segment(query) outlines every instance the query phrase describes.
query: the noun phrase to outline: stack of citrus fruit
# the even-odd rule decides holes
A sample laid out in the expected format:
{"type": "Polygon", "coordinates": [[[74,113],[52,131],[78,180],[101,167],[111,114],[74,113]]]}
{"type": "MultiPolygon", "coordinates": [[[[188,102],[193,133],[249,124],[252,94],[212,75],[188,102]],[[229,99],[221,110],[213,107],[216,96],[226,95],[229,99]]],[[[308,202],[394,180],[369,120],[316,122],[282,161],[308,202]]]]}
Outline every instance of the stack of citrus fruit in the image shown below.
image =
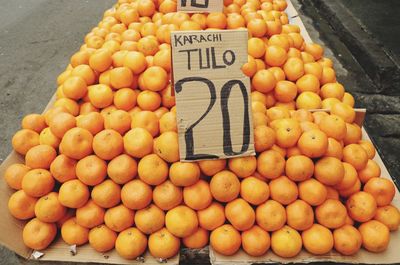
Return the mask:
{"type": "Polygon", "coordinates": [[[395,191],[394,183],[380,176],[380,168],[374,160],[375,150],[372,144],[361,139],[361,128],[355,124],[354,99],[336,79],[331,59],[323,57],[323,49],[319,44],[305,44],[298,27],[288,23],[285,0],[225,0],[224,13],[190,14],[176,12],[176,0],[121,0],[111,9],[106,11],[102,20],[85,38],[85,44],[71,58],[70,66],[58,77],[57,101],[43,115],[35,114],[27,115],[22,121],[22,129],[13,136],[12,143],[14,150],[25,157],[25,164],[14,164],[7,169],[4,177],[9,186],[17,191],[9,198],[9,210],[15,218],[28,221],[23,230],[23,240],[28,247],[38,250],[46,249],[55,238],[59,228],[63,240],[70,245],[90,244],[96,251],[105,252],[114,248],[123,258],[134,259],[148,249],[156,258],[169,258],[177,254],[181,243],[190,248],[201,248],[210,243],[214,250],[225,255],[232,255],[241,247],[250,255],[261,256],[270,248],[281,257],[295,257],[302,248],[313,254],[324,254],[334,248],[343,255],[352,255],[362,247],[373,252],[381,252],[389,245],[390,232],[399,228],[400,212],[391,204],[395,191]],[[179,154],[175,102],[170,82],[171,60],[170,31],[178,30],[236,29],[245,27],[249,30],[248,61],[243,67],[244,73],[251,78],[254,133],[257,156],[188,163],[179,161],[179,154]],[[329,109],[330,113],[310,110],[319,108],[329,109]]]}

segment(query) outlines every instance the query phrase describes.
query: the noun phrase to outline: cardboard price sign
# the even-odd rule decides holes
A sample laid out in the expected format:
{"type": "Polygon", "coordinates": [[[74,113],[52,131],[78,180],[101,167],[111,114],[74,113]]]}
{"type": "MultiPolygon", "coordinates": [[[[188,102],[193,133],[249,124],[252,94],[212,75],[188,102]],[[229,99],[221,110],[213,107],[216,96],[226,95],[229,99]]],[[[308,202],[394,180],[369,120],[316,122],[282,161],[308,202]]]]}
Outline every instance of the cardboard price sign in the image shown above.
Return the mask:
{"type": "Polygon", "coordinates": [[[178,0],[177,3],[177,11],[186,12],[198,12],[196,13],[203,12],[222,12],[223,8],[223,0],[178,0]]]}
{"type": "Polygon", "coordinates": [[[171,32],[173,79],[176,100],[180,155],[181,161],[189,161],[255,155],[251,111],[250,88],[250,79],[242,73],[241,66],[247,62],[247,44],[248,34],[247,30],[214,30],[210,31],[171,32]]]}

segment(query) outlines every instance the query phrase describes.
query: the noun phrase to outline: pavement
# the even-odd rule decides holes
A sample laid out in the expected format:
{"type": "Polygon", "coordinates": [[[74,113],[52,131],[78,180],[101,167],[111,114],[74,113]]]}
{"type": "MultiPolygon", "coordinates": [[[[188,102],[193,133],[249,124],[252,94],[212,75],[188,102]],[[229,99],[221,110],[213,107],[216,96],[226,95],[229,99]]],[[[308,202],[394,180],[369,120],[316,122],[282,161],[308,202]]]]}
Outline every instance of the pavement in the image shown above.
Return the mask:
{"type": "MultiPolygon", "coordinates": [[[[400,90],[397,82],[399,47],[395,36],[399,34],[398,0],[375,1],[371,0],[292,0],[313,40],[325,46],[326,56],[333,59],[339,81],[355,96],[358,107],[367,107],[368,111],[365,126],[390,172],[392,176],[400,177],[400,165],[398,161],[400,154],[400,90]]],[[[55,78],[65,69],[71,55],[79,49],[85,35],[100,19],[103,12],[113,4],[115,0],[0,0],[0,10],[3,11],[0,17],[0,158],[2,161],[11,150],[11,137],[19,128],[22,117],[29,113],[41,113],[57,87],[55,78]]],[[[209,264],[208,247],[200,251],[182,250],[180,264],[209,264]]],[[[24,260],[5,248],[0,247],[0,264],[38,264],[39,262],[24,260]]],[[[54,264],[56,262],[41,262],[40,264],[54,264]]],[[[64,265],[73,263],[56,263],[64,265]]]]}

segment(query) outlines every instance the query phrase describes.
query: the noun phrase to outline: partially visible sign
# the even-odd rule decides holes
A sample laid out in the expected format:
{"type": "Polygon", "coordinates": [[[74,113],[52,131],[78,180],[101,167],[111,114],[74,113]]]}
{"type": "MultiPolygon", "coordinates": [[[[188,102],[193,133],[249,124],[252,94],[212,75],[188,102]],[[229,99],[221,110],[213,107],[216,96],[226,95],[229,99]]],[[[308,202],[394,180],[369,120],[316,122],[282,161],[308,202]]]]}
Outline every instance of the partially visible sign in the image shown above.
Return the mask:
{"type": "Polygon", "coordinates": [[[177,11],[188,12],[222,12],[223,10],[223,0],[177,0],[177,11]]]}
{"type": "Polygon", "coordinates": [[[221,30],[199,31],[171,32],[171,38],[174,88],[176,99],[180,155],[181,161],[189,161],[255,155],[250,96],[250,79],[242,73],[241,67],[248,61],[247,48],[248,31],[242,30],[221,30]]]}

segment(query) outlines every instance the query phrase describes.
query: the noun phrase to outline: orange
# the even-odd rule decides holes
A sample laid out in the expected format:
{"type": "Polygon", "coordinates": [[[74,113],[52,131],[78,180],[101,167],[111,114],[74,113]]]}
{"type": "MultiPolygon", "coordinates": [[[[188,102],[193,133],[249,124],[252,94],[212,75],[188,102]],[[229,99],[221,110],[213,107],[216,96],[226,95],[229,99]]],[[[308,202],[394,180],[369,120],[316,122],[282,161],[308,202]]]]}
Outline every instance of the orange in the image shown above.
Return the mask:
{"type": "Polygon", "coordinates": [[[339,83],[327,83],[321,87],[321,96],[323,99],[330,98],[336,98],[341,101],[344,96],[345,90],[343,86],[339,83]]]}
{"type": "Polygon", "coordinates": [[[343,149],[342,142],[340,142],[333,138],[329,137],[328,140],[328,147],[326,152],[324,156],[337,158],[341,160],[343,157],[343,149]]]}
{"type": "Polygon", "coordinates": [[[143,89],[145,89],[153,91],[160,91],[164,89],[167,85],[169,77],[165,69],[159,66],[151,66],[145,70],[141,76],[142,78],[143,83],[140,87],[143,89]]]}
{"type": "MultiPolygon", "coordinates": [[[[253,37],[248,40],[248,54],[255,58],[261,58],[265,53],[265,44],[262,39],[253,37]]],[[[228,18],[229,20],[229,15],[228,18]]]]}
{"type": "Polygon", "coordinates": [[[210,187],[213,197],[217,200],[221,202],[228,202],[234,200],[239,195],[240,189],[240,182],[235,174],[227,170],[223,170],[213,176],[210,182],[210,187]]]}
{"type": "Polygon", "coordinates": [[[313,161],[309,158],[305,156],[301,155],[294,155],[296,156],[291,156],[286,162],[285,168],[285,172],[287,177],[294,181],[303,181],[309,179],[312,175],[313,177],[314,169],[314,165],[313,161]]]}
{"type": "Polygon", "coordinates": [[[373,159],[375,157],[376,151],[374,146],[370,141],[366,140],[361,140],[357,143],[362,147],[363,147],[366,152],[369,159],[373,159]]]}
{"type": "Polygon", "coordinates": [[[67,111],[69,113],[73,115],[73,116],[77,116],[79,113],[79,106],[77,102],[71,99],[67,98],[59,98],[61,99],[57,99],[54,103],[54,106],[59,106],[64,107],[67,111]]]}
{"type": "Polygon", "coordinates": [[[275,128],[276,136],[276,143],[279,147],[286,148],[292,147],[295,146],[302,132],[300,125],[298,121],[293,119],[282,119],[280,120],[276,120],[276,122],[270,123],[270,124],[274,130],[275,128]]]}
{"type": "Polygon", "coordinates": [[[113,231],[106,226],[104,225],[100,225],[91,229],[89,233],[89,243],[92,248],[98,252],[104,253],[114,248],[117,237],[117,233],[113,231]]]}
{"type": "Polygon", "coordinates": [[[302,232],[303,244],[305,249],[312,254],[316,255],[320,255],[328,253],[333,247],[334,243],[334,239],[331,231],[327,228],[321,225],[317,224],[313,224],[310,228],[302,232]]]}
{"type": "Polygon", "coordinates": [[[110,208],[120,204],[121,190],[120,186],[111,180],[110,179],[106,179],[106,180],[99,184],[94,187],[91,193],[91,197],[95,203],[101,207],[106,208],[110,208]]]}
{"type": "Polygon", "coordinates": [[[44,145],[48,145],[53,147],[54,148],[58,148],[61,141],[58,137],[53,134],[49,127],[46,128],[41,131],[41,132],[39,136],[39,140],[40,144],[44,145]]]}
{"type": "Polygon", "coordinates": [[[258,91],[263,93],[267,93],[273,90],[276,85],[277,80],[271,72],[267,70],[263,69],[256,72],[252,79],[252,87],[258,91]]]}
{"type": "Polygon", "coordinates": [[[96,135],[96,134],[104,129],[104,119],[103,117],[100,113],[96,112],[90,112],[90,113],[78,116],[76,120],[76,123],[77,127],[85,129],[89,131],[92,135],[96,135]]]}
{"type": "Polygon", "coordinates": [[[145,155],[139,162],[138,165],[138,175],[141,180],[150,185],[159,185],[167,179],[168,175],[168,167],[167,163],[156,154],[145,155]]]}
{"type": "Polygon", "coordinates": [[[206,24],[208,28],[222,29],[226,28],[227,20],[225,14],[224,14],[220,12],[212,12],[210,13],[209,13],[206,19],[206,24]]]}
{"type": "Polygon", "coordinates": [[[315,210],[316,220],[317,218],[318,223],[328,228],[329,228],[333,229],[338,228],[344,225],[346,221],[347,215],[346,207],[338,200],[334,199],[327,199],[324,203],[318,206],[315,210]]]}
{"type": "Polygon", "coordinates": [[[137,96],[133,89],[127,88],[121,88],[115,92],[113,102],[116,107],[116,108],[127,111],[131,110],[132,108],[136,106],[137,98],[137,96]]]}
{"type": "Polygon", "coordinates": [[[255,225],[250,229],[243,232],[242,232],[241,236],[242,246],[244,251],[248,254],[252,256],[261,256],[267,252],[270,246],[270,237],[268,233],[259,227],[260,226],[255,225]]]}
{"type": "MultiPolygon", "coordinates": [[[[265,125],[261,125],[254,128],[254,144],[256,152],[261,152],[265,151],[269,149],[275,144],[276,138],[276,134],[274,130],[269,127],[265,125]]],[[[255,114],[253,114],[253,118],[255,118],[255,114]]],[[[265,117],[265,121],[266,123],[266,119],[265,117]]]]}
{"type": "Polygon", "coordinates": [[[95,154],[99,157],[104,160],[110,160],[122,153],[124,149],[122,136],[117,132],[111,129],[107,129],[100,132],[94,136],[93,141],[93,149],[95,154]]]}
{"type": "Polygon", "coordinates": [[[120,13],[120,18],[121,22],[128,26],[130,24],[134,22],[138,22],[139,20],[139,16],[138,11],[132,8],[128,8],[120,13]]]}
{"type": "Polygon", "coordinates": [[[131,127],[131,118],[128,112],[127,112],[123,110],[116,110],[111,113],[105,117],[104,122],[104,126],[106,129],[110,129],[114,130],[120,134],[120,135],[124,135],[131,127]]]}
{"type": "Polygon", "coordinates": [[[152,191],[151,186],[138,179],[130,181],[123,186],[121,192],[121,199],[123,204],[128,208],[133,210],[142,209],[150,204],[152,199],[152,191]]]}
{"type": "Polygon", "coordinates": [[[71,158],[76,159],[81,159],[91,154],[93,150],[92,149],[93,136],[88,130],[80,128],[72,128],[66,132],[60,144],[60,153],[61,153],[71,158]]]}
{"type": "Polygon", "coordinates": [[[88,239],[89,229],[86,228],[80,225],[76,222],[76,218],[69,218],[68,220],[64,222],[61,228],[61,236],[64,241],[69,245],[76,245],[78,246],[83,245],[88,242],[88,239]]]}
{"type": "Polygon", "coordinates": [[[253,37],[264,37],[268,30],[268,27],[266,23],[263,19],[257,18],[255,18],[248,21],[247,26],[247,28],[253,37]]]}
{"type": "Polygon", "coordinates": [[[79,180],[77,179],[73,179],[75,180],[70,180],[65,182],[60,186],[59,193],[59,198],[58,198],[61,204],[69,208],[78,208],[82,207],[86,203],[89,198],[90,195],[88,187],[79,180]]]}
{"type": "Polygon", "coordinates": [[[279,102],[283,102],[285,103],[293,101],[296,98],[298,89],[295,83],[286,80],[282,80],[277,82],[274,91],[274,96],[279,102]]]}
{"type": "Polygon", "coordinates": [[[328,185],[333,186],[339,183],[343,180],[344,176],[344,168],[342,163],[339,159],[332,157],[325,157],[321,159],[315,164],[315,169],[314,174],[315,178],[322,183],[328,185]]]}
{"type": "Polygon", "coordinates": [[[193,249],[200,249],[204,247],[208,244],[209,236],[209,232],[206,230],[200,227],[192,234],[182,239],[183,244],[187,247],[193,249]]]}
{"type": "Polygon", "coordinates": [[[388,227],[390,231],[397,231],[400,224],[400,212],[395,206],[391,205],[385,205],[387,206],[378,207],[378,208],[374,217],[374,219],[384,224],[388,227]]]}
{"type": "Polygon", "coordinates": [[[287,220],[287,224],[294,229],[301,231],[308,229],[311,227],[314,221],[314,214],[313,210],[310,205],[305,202],[302,200],[297,200],[287,206],[286,208],[287,220]]]}
{"type": "Polygon", "coordinates": [[[16,163],[9,166],[8,166],[4,173],[4,178],[6,182],[9,186],[10,187],[16,190],[21,190],[22,180],[24,176],[30,169],[30,168],[23,164],[16,163]]]}
{"type": "Polygon", "coordinates": [[[374,160],[368,159],[367,165],[363,169],[358,171],[358,176],[361,182],[364,183],[368,182],[370,179],[375,178],[379,178],[381,175],[381,171],[380,167],[374,160]]]}
{"type": "Polygon", "coordinates": [[[274,179],[282,175],[284,171],[285,165],[285,160],[283,156],[281,154],[274,150],[263,151],[258,157],[257,160],[257,172],[261,174],[264,177],[268,179],[274,179]]]}
{"type": "Polygon", "coordinates": [[[322,104],[321,98],[320,98],[318,94],[310,91],[307,91],[300,93],[296,100],[296,105],[297,109],[317,109],[321,108],[322,104]]]}
{"type": "Polygon", "coordinates": [[[213,199],[208,182],[207,182],[203,180],[200,180],[194,184],[193,185],[184,187],[183,192],[183,198],[186,205],[195,210],[201,210],[207,208],[211,203],[213,199]]]}
{"type": "Polygon", "coordinates": [[[326,200],[327,196],[327,188],[317,180],[313,178],[300,182],[298,186],[300,200],[301,199],[303,200],[312,206],[317,206],[321,204],[326,200]]]}
{"type": "Polygon", "coordinates": [[[150,132],[150,134],[154,137],[159,134],[159,124],[158,119],[155,113],[150,111],[141,111],[132,116],[132,120],[131,127],[134,128],[143,128],[150,132]]]}
{"type": "Polygon", "coordinates": [[[344,176],[342,180],[337,184],[333,187],[339,190],[343,190],[351,188],[357,182],[358,176],[357,172],[354,167],[350,164],[345,162],[343,162],[344,174],[344,176]]]}
{"type": "Polygon", "coordinates": [[[160,107],[161,103],[161,97],[159,93],[152,91],[148,90],[144,90],[146,91],[143,91],[138,94],[137,101],[138,106],[143,110],[154,111],[160,107]]]}
{"type": "Polygon", "coordinates": [[[339,252],[340,254],[345,255],[352,255],[358,252],[361,247],[362,243],[362,238],[360,233],[356,228],[351,225],[345,225],[339,228],[338,228],[333,231],[334,245],[335,250],[339,252]]]}
{"type": "Polygon", "coordinates": [[[124,154],[123,154],[114,158],[108,163],[107,170],[107,174],[115,183],[120,184],[124,184],[133,179],[137,174],[137,162],[133,158],[128,155],[124,154]]]}
{"type": "Polygon", "coordinates": [[[354,107],[355,103],[355,99],[354,98],[350,93],[346,92],[345,91],[343,98],[342,97],[342,102],[350,106],[350,107],[354,107]]]}
{"type": "Polygon", "coordinates": [[[109,228],[116,232],[120,232],[134,225],[134,211],[128,208],[121,204],[120,205],[107,209],[104,216],[104,222],[108,228],[109,228]]]}
{"type": "Polygon", "coordinates": [[[225,223],[225,216],[224,207],[220,204],[216,202],[212,202],[207,208],[200,210],[197,211],[198,220],[199,222],[199,226],[207,230],[213,230],[222,225],[225,223]]]}
{"type": "Polygon", "coordinates": [[[172,183],[177,186],[188,186],[192,185],[196,183],[200,177],[200,169],[197,163],[195,162],[175,162],[170,166],[169,171],[169,177],[172,183]]]}
{"type": "Polygon", "coordinates": [[[300,252],[302,248],[302,238],[300,234],[295,230],[290,227],[285,225],[278,230],[273,232],[271,236],[271,248],[275,254],[281,257],[288,258],[296,256],[300,252]]]}
{"type": "Polygon", "coordinates": [[[22,232],[23,241],[26,246],[32,249],[37,250],[41,250],[45,249],[49,246],[56,236],[57,232],[57,228],[55,224],[51,223],[47,223],[43,222],[36,218],[35,218],[26,223],[22,232]]]}
{"type": "Polygon", "coordinates": [[[226,160],[224,159],[218,159],[216,160],[204,160],[198,161],[198,164],[200,168],[202,173],[207,176],[212,176],[221,171],[225,168],[226,164],[226,160]]]}
{"type": "Polygon", "coordinates": [[[345,146],[343,150],[343,161],[348,163],[352,165],[356,170],[360,170],[364,169],[367,165],[368,161],[368,157],[366,152],[365,151],[360,145],[356,144],[350,144],[346,146],[345,146]]]}
{"type": "Polygon", "coordinates": [[[318,60],[322,58],[324,51],[323,46],[322,48],[319,44],[313,43],[306,43],[304,49],[305,47],[305,51],[313,56],[315,60],[318,60]]]}
{"type": "Polygon", "coordinates": [[[159,230],[164,227],[165,220],[165,216],[164,211],[159,208],[155,205],[151,204],[145,208],[138,210],[135,214],[135,224],[138,229],[142,232],[146,234],[150,234],[155,232],[159,230]]]}
{"type": "Polygon", "coordinates": [[[255,213],[251,206],[244,200],[240,198],[238,198],[228,203],[225,207],[225,215],[227,219],[233,226],[235,228],[240,231],[244,231],[252,227],[255,221],[255,213]]]}
{"type": "Polygon", "coordinates": [[[55,179],[61,183],[63,183],[69,180],[75,179],[76,177],[76,172],[75,174],[77,161],[66,156],[62,154],[58,155],[53,161],[50,166],[50,171],[52,175],[55,179]]]}
{"type": "Polygon", "coordinates": [[[338,116],[334,115],[330,115],[322,118],[319,124],[320,129],[329,137],[331,137],[337,140],[342,140],[346,136],[347,130],[346,123],[338,116]]]}
{"type": "Polygon", "coordinates": [[[52,191],[55,184],[55,180],[54,179],[48,170],[42,169],[32,169],[25,174],[22,180],[21,186],[23,191],[28,195],[34,197],[41,197],[52,191]]]}
{"type": "Polygon", "coordinates": [[[71,56],[70,63],[72,67],[75,67],[82,64],[88,64],[91,53],[87,51],[78,51],[73,55],[71,56]]]}
{"type": "Polygon", "coordinates": [[[283,69],[285,73],[287,80],[294,82],[304,75],[304,65],[303,61],[299,58],[293,57],[290,58],[289,57],[283,66],[283,69]]]}
{"type": "Polygon", "coordinates": [[[111,105],[113,101],[113,92],[111,88],[107,85],[103,84],[96,84],[98,85],[93,85],[88,87],[88,97],[91,104],[97,108],[103,108],[107,107],[111,105]]]}
{"type": "Polygon", "coordinates": [[[105,178],[107,174],[107,163],[95,155],[90,155],[78,161],[76,168],[76,174],[79,180],[80,180],[85,184],[91,186],[97,185],[102,182],[105,178]]]}
{"type": "Polygon", "coordinates": [[[147,237],[141,233],[138,229],[134,228],[128,228],[120,233],[116,239],[115,244],[115,248],[118,254],[123,258],[131,260],[136,258],[144,253],[147,247],[147,237]]]}
{"type": "Polygon", "coordinates": [[[149,154],[153,151],[153,138],[151,134],[145,129],[141,128],[133,128],[124,135],[123,139],[124,145],[124,149],[126,153],[133,157],[140,158],[145,156],[149,154]]]}
{"type": "Polygon", "coordinates": [[[154,144],[155,150],[158,155],[166,161],[171,163],[176,162],[179,160],[179,153],[178,138],[178,134],[175,132],[169,131],[161,134],[159,137],[155,139],[154,144]]]}
{"type": "Polygon", "coordinates": [[[356,115],[354,109],[348,105],[344,103],[335,103],[331,108],[331,114],[336,115],[342,118],[345,122],[349,123],[353,123],[356,115]]]}
{"type": "Polygon", "coordinates": [[[360,222],[365,222],[371,220],[374,216],[376,212],[377,208],[377,204],[374,198],[371,194],[368,193],[363,191],[359,191],[351,195],[346,202],[347,210],[349,214],[350,217],[354,220],[360,222]]]}
{"type": "Polygon", "coordinates": [[[134,51],[130,51],[125,55],[123,65],[128,68],[136,75],[141,73],[145,70],[147,66],[147,62],[144,55],[140,52],[134,51]]]}
{"type": "Polygon", "coordinates": [[[174,112],[166,112],[166,113],[162,115],[159,121],[160,133],[162,133],[168,131],[173,131],[177,132],[177,128],[176,115],[174,112]]]}
{"type": "Polygon", "coordinates": [[[35,131],[38,133],[40,133],[43,129],[47,127],[46,124],[44,117],[45,116],[43,116],[39,114],[28,114],[22,119],[21,126],[23,129],[27,129],[35,131]]]}
{"type": "Polygon", "coordinates": [[[166,227],[172,234],[178,237],[185,237],[190,235],[196,231],[198,226],[198,221],[197,216],[195,211],[186,206],[181,205],[174,208],[168,211],[165,217],[165,221],[166,227]]]}
{"type": "Polygon", "coordinates": [[[272,200],[267,200],[266,202],[260,205],[256,209],[256,221],[259,226],[263,229],[267,231],[275,231],[282,228],[286,222],[286,214],[285,209],[279,202],[272,200]]]}
{"type": "Polygon", "coordinates": [[[314,119],[314,123],[318,125],[320,124],[322,119],[325,117],[329,116],[329,114],[327,112],[323,111],[314,111],[313,110],[312,115],[314,119]]]}
{"type": "Polygon", "coordinates": [[[35,217],[35,206],[37,202],[37,198],[32,197],[26,194],[23,190],[19,190],[12,194],[9,199],[8,204],[8,208],[12,216],[18,219],[22,220],[26,220],[35,217]]]}
{"type": "Polygon", "coordinates": [[[88,65],[82,64],[84,65],[79,65],[72,69],[71,75],[74,76],[79,76],[85,79],[87,85],[91,85],[95,83],[96,79],[96,77],[94,71],[88,65]]]}
{"type": "Polygon", "coordinates": [[[26,153],[25,158],[25,163],[27,167],[32,168],[38,168],[49,169],[51,164],[55,158],[56,158],[57,154],[56,150],[52,147],[48,145],[38,145],[33,147],[26,153]]]}
{"type": "MultiPolygon", "coordinates": [[[[270,66],[281,66],[285,63],[287,59],[287,55],[286,51],[282,47],[274,45],[271,45],[267,47],[265,53],[265,62],[270,66]]],[[[249,22],[248,26],[250,24],[249,22]]]]}
{"type": "Polygon", "coordinates": [[[347,132],[345,137],[343,140],[345,145],[352,144],[354,143],[355,144],[360,142],[362,135],[361,128],[356,124],[354,124],[346,123],[347,132]]]}
{"type": "MultiPolygon", "coordinates": [[[[89,66],[94,70],[98,72],[103,72],[110,68],[111,65],[113,60],[111,51],[108,51],[110,50],[105,48],[101,48],[96,50],[91,54],[91,55],[88,61],[89,66]]],[[[110,37],[112,35],[110,34],[106,36],[110,37]]],[[[119,37],[118,33],[115,35],[119,37]]]]}
{"type": "Polygon", "coordinates": [[[282,176],[275,179],[271,180],[269,184],[270,190],[270,194],[272,199],[284,205],[287,205],[293,202],[297,199],[298,195],[298,191],[297,186],[294,182],[285,176],[282,176]]]}
{"type": "Polygon", "coordinates": [[[170,83],[167,87],[159,92],[161,94],[162,98],[162,104],[164,107],[171,108],[174,106],[175,106],[175,97],[173,93],[172,94],[172,89],[170,83]]]}
{"type": "Polygon", "coordinates": [[[241,235],[232,225],[226,224],[217,228],[211,232],[210,239],[210,245],[214,250],[223,255],[229,256],[235,254],[239,249],[241,245],[241,235]]]}
{"type": "Polygon", "coordinates": [[[361,182],[357,177],[356,181],[352,187],[345,189],[339,190],[339,192],[340,196],[346,198],[357,192],[361,190],[361,182]]]}
{"type": "Polygon", "coordinates": [[[76,118],[72,115],[68,113],[62,113],[64,112],[56,114],[50,119],[49,123],[49,127],[52,133],[57,137],[61,139],[65,134],[67,131],[75,127],[76,125],[76,118]]]}
{"type": "Polygon", "coordinates": [[[183,198],[182,190],[181,188],[174,185],[171,181],[167,180],[161,184],[156,186],[153,191],[153,201],[157,206],[163,210],[169,210],[177,206],[182,202],[183,198]]]}
{"type": "Polygon", "coordinates": [[[371,178],[364,186],[364,191],[371,194],[375,199],[377,204],[377,206],[384,206],[389,205],[392,201],[394,197],[396,190],[396,189],[392,181],[388,179],[382,178],[371,178]]]}
{"type": "Polygon", "coordinates": [[[93,200],[89,200],[84,206],[77,209],[76,212],[76,220],[78,224],[84,227],[88,228],[92,228],[103,223],[104,222],[104,218],[105,210],[101,207],[96,204],[93,200]]]}
{"type": "MultiPolygon", "coordinates": [[[[248,62],[243,65],[241,69],[246,76],[251,77],[255,75],[258,70],[256,61],[255,60],[252,56],[248,55],[248,62]]],[[[259,75],[258,79],[260,80],[261,78],[259,75]]],[[[259,84],[259,88],[260,87],[263,85],[259,84]]]]}
{"type": "Polygon", "coordinates": [[[378,221],[374,220],[369,221],[364,223],[358,228],[362,238],[362,244],[364,248],[371,252],[376,252],[374,253],[382,252],[387,249],[390,239],[390,232],[387,226],[378,221]]]}
{"type": "Polygon", "coordinates": [[[297,89],[298,87],[298,92],[301,93],[307,91],[313,92],[318,94],[320,90],[320,85],[319,81],[317,77],[311,74],[305,74],[296,81],[297,89]]]}
{"type": "Polygon", "coordinates": [[[35,207],[35,214],[37,218],[41,221],[49,223],[53,223],[59,221],[66,213],[66,208],[59,202],[58,197],[58,193],[54,192],[51,192],[46,195],[42,197],[36,202],[35,207]]]}
{"type": "Polygon", "coordinates": [[[62,90],[64,95],[69,98],[75,100],[81,99],[82,98],[86,95],[87,91],[87,86],[86,82],[82,77],[76,76],[71,76],[65,80],[62,86],[62,90]]]}
{"type": "Polygon", "coordinates": [[[259,205],[264,202],[269,198],[269,187],[267,183],[255,177],[251,176],[247,178],[243,180],[242,179],[240,194],[243,199],[250,203],[254,205],[259,205]]]}
{"type": "Polygon", "coordinates": [[[157,258],[164,259],[170,258],[174,256],[179,252],[180,246],[180,240],[165,228],[163,228],[158,231],[150,235],[148,241],[148,245],[151,255],[157,258]]]}
{"type": "Polygon", "coordinates": [[[317,130],[313,129],[305,132],[301,135],[298,142],[298,146],[301,152],[306,156],[312,158],[320,157],[321,156],[327,151],[328,145],[328,139],[325,133],[319,130],[317,130]]]}
{"type": "Polygon", "coordinates": [[[117,68],[113,68],[110,72],[110,82],[112,87],[118,89],[131,86],[134,80],[132,71],[127,67],[115,67],[117,68]]]}
{"type": "Polygon", "coordinates": [[[152,56],[156,54],[158,52],[159,48],[159,44],[156,38],[152,38],[151,36],[141,38],[138,42],[138,51],[142,53],[143,53],[143,55],[147,56],[151,55],[152,56]]]}
{"type": "Polygon", "coordinates": [[[239,177],[243,178],[247,177],[251,175],[255,172],[257,165],[257,160],[255,156],[247,156],[249,157],[230,158],[228,162],[229,169],[239,177]]]}
{"type": "Polygon", "coordinates": [[[304,64],[304,70],[306,74],[311,74],[315,76],[316,78],[321,79],[322,75],[323,68],[322,67],[318,62],[309,62],[304,64]]]}

